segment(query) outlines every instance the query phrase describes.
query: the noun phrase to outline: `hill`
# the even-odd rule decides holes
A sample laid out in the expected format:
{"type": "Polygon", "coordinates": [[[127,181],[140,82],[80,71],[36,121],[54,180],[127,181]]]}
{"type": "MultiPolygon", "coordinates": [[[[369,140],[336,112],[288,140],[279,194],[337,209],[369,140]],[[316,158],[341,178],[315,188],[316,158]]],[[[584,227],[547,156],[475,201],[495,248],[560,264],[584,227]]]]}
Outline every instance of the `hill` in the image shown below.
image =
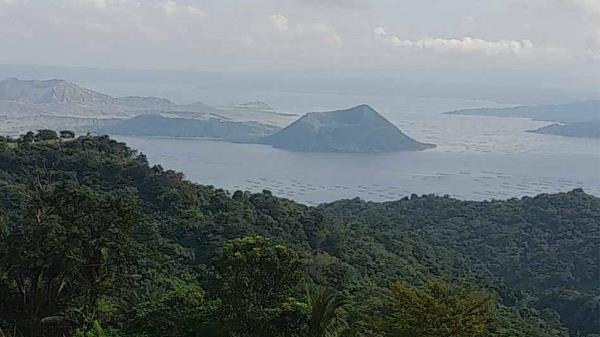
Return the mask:
{"type": "Polygon", "coordinates": [[[141,136],[178,137],[196,137],[216,139],[235,142],[253,143],[258,141],[262,138],[276,132],[278,128],[268,125],[252,122],[236,122],[217,117],[212,117],[201,119],[172,118],[155,115],[141,115],[132,118],[112,123],[99,129],[97,133],[104,134],[118,135],[141,136]]]}
{"type": "Polygon", "coordinates": [[[253,102],[232,107],[216,108],[201,102],[186,104],[179,104],[164,98],[135,96],[115,97],[82,87],[76,84],[59,79],[45,80],[22,80],[15,77],[0,81],[0,119],[10,119],[10,125],[0,123],[0,132],[9,133],[14,135],[33,129],[56,128],[71,128],[80,132],[92,131],[114,119],[123,119],[143,115],[161,115],[174,118],[203,119],[214,117],[237,122],[253,122],[278,126],[287,125],[294,117],[278,113],[262,102],[253,102]]]}
{"type": "Polygon", "coordinates": [[[316,152],[378,152],[411,151],[422,150],[433,147],[433,145],[420,143],[402,133],[399,129],[387,120],[368,105],[361,105],[349,109],[329,112],[318,112],[308,113],[287,127],[276,133],[265,138],[264,142],[278,148],[295,151],[316,152]]]}
{"type": "Polygon", "coordinates": [[[500,117],[518,117],[529,118],[541,121],[548,121],[565,123],[582,122],[596,120],[600,120],[600,100],[592,100],[588,101],[584,101],[558,105],[519,106],[510,108],[492,108],[470,109],[460,110],[449,112],[446,114],[469,115],[497,116],[500,117]]]}
{"type": "MultiPolygon", "coordinates": [[[[485,320],[483,333],[462,336],[506,337],[555,336],[572,336],[593,336],[598,333],[600,304],[597,283],[600,272],[597,256],[600,233],[600,199],[580,191],[489,202],[462,201],[446,197],[415,195],[398,201],[384,203],[344,200],[312,208],[273,196],[268,190],[258,194],[240,191],[231,193],[214,187],[191,184],[179,173],[149,166],[145,157],[106,137],[81,137],[69,142],[7,144],[0,139],[0,226],[3,239],[0,245],[0,330],[21,332],[21,336],[62,336],[91,324],[83,314],[88,313],[114,336],[181,336],[185,330],[205,336],[215,336],[203,330],[217,324],[217,331],[228,331],[247,308],[267,306],[274,320],[267,323],[279,332],[291,329],[297,333],[268,334],[276,336],[313,336],[301,333],[303,316],[309,308],[305,291],[290,285],[284,293],[282,308],[253,293],[252,281],[260,285],[282,276],[274,266],[286,265],[265,261],[265,269],[252,263],[251,252],[260,252],[255,235],[267,237],[276,243],[274,256],[294,259],[285,246],[299,253],[306,266],[295,265],[293,272],[304,272],[306,279],[344,295],[344,320],[349,323],[350,333],[369,337],[389,310],[390,282],[400,281],[419,288],[434,277],[453,284],[468,284],[467,289],[483,289],[495,296],[494,314],[485,320]],[[239,292],[231,293],[227,270],[245,271],[239,292]],[[245,259],[223,265],[228,252],[245,259]],[[27,302],[34,289],[39,302],[27,302]],[[240,305],[241,313],[227,303],[240,305]],[[42,329],[44,334],[27,334],[42,329]]],[[[432,319],[443,316],[443,299],[434,313],[420,313],[432,319]]],[[[241,328],[264,327],[266,315],[260,320],[241,328]]],[[[446,292],[444,286],[436,285],[437,296],[446,292]]],[[[453,318],[463,322],[453,306],[453,318]]],[[[412,308],[427,311],[427,305],[412,308]]]]}
{"type": "Polygon", "coordinates": [[[0,82],[0,100],[21,102],[35,104],[53,104],[57,103],[70,104],[110,104],[114,102],[113,98],[107,95],[83,88],[63,80],[56,79],[39,81],[37,80],[21,80],[17,78],[10,78],[0,82]]]}
{"type": "Polygon", "coordinates": [[[595,121],[579,122],[572,123],[562,124],[552,124],[535,130],[529,131],[535,133],[555,135],[570,137],[587,138],[600,138],[600,120],[595,121]]]}
{"type": "Polygon", "coordinates": [[[163,98],[131,96],[117,98],[85,88],[79,86],[73,83],[58,79],[46,80],[23,80],[16,78],[11,78],[0,82],[0,114],[11,114],[17,117],[43,116],[52,117],[56,116],[65,117],[97,118],[116,117],[129,117],[141,114],[175,113],[180,112],[199,116],[219,110],[199,102],[187,105],[180,105],[163,98]]]}

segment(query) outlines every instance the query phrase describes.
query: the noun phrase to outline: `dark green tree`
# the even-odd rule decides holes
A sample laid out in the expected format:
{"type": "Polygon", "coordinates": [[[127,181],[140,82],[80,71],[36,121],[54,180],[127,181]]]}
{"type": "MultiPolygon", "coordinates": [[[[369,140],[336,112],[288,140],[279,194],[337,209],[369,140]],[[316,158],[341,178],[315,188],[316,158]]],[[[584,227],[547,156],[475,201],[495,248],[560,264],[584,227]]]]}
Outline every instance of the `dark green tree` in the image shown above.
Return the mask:
{"type": "Polygon", "coordinates": [[[75,133],[73,131],[67,130],[63,130],[61,131],[60,132],[60,138],[65,139],[71,139],[75,138],[75,133]]]}
{"type": "MultiPolygon", "coordinates": [[[[73,321],[69,311],[71,307],[81,313],[80,317],[91,318],[95,316],[99,297],[118,287],[134,263],[132,234],[139,217],[134,192],[128,189],[105,192],[96,191],[86,186],[68,182],[55,183],[38,175],[29,182],[29,187],[23,196],[23,208],[9,220],[1,245],[0,263],[14,288],[7,293],[13,306],[10,319],[14,320],[19,331],[27,337],[53,336],[56,325],[78,327],[85,332],[89,321],[73,321]]],[[[59,330],[56,335],[63,335],[59,330]]]]}
{"type": "Polygon", "coordinates": [[[58,140],[59,138],[56,132],[57,131],[46,129],[40,129],[42,130],[38,130],[36,135],[35,136],[35,141],[47,141],[58,140]]]}
{"type": "Polygon", "coordinates": [[[25,143],[29,144],[34,142],[35,140],[35,133],[31,131],[28,132],[24,134],[19,137],[19,142],[21,143],[25,143]]]}
{"type": "Polygon", "coordinates": [[[157,290],[148,298],[136,305],[132,311],[134,315],[131,326],[128,330],[136,334],[146,336],[177,337],[196,337],[213,336],[215,331],[213,312],[217,305],[207,300],[204,290],[194,280],[185,280],[173,279],[167,281],[168,286],[163,290],[157,290]]]}
{"type": "Polygon", "coordinates": [[[303,275],[304,266],[296,252],[282,245],[273,244],[269,239],[259,236],[253,236],[232,240],[226,244],[216,266],[220,276],[219,296],[222,302],[222,319],[224,328],[233,336],[278,336],[284,334],[285,330],[281,328],[281,317],[284,312],[284,304],[288,303],[293,296],[303,275]]]}
{"type": "Polygon", "coordinates": [[[334,289],[315,286],[307,286],[306,296],[308,307],[309,320],[307,337],[335,337],[340,336],[348,330],[348,325],[344,317],[344,305],[347,303],[343,296],[334,289]]]}

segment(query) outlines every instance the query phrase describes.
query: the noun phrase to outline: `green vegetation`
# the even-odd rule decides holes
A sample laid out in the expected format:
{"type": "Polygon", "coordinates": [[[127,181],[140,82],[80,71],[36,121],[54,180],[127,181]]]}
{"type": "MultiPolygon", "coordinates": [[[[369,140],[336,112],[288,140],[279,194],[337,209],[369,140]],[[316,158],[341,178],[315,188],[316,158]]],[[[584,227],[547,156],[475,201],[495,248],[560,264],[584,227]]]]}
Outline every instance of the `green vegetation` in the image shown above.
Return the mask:
{"type": "Polygon", "coordinates": [[[334,337],[341,336],[447,336],[466,337],[594,336],[600,333],[599,247],[600,229],[600,200],[579,190],[560,194],[487,202],[470,202],[435,196],[415,196],[391,203],[370,203],[354,198],[312,208],[264,193],[233,192],[194,184],[184,180],[182,174],[148,165],[146,157],[107,137],[80,137],[68,142],[37,141],[34,133],[15,142],[0,138],[0,336],[23,337],[83,336],[87,337],[286,336],[334,337]]]}
{"type": "Polygon", "coordinates": [[[64,131],[60,131],[60,138],[63,139],[71,139],[75,138],[75,133],[73,131],[67,130],[62,130],[64,131]]]}
{"type": "Polygon", "coordinates": [[[408,285],[398,282],[392,284],[391,289],[392,296],[390,308],[390,313],[386,315],[381,326],[385,336],[424,336],[431,337],[450,336],[463,337],[480,335],[486,330],[486,325],[490,319],[492,310],[493,296],[483,292],[462,287],[452,287],[440,281],[430,281],[420,289],[413,289],[408,285]]]}

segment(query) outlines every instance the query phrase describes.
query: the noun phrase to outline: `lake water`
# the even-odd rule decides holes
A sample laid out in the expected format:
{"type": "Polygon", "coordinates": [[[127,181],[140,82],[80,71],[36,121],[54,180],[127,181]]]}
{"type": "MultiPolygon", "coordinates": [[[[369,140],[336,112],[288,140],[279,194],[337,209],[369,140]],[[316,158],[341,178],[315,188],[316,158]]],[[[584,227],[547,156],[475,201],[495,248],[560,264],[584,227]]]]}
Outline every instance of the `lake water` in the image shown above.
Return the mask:
{"type": "Polygon", "coordinates": [[[440,112],[466,107],[499,105],[489,102],[421,98],[349,97],[330,95],[270,93],[254,93],[248,96],[257,97],[273,105],[280,111],[292,112],[328,110],[368,102],[406,133],[420,141],[439,145],[436,149],[419,152],[405,152],[381,154],[294,153],[262,145],[236,144],[203,140],[169,139],[133,137],[117,137],[147,155],[151,163],[182,172],[192,181],[231,190],[247,190],[256,192],[268,189],[278,196],[309,204],[317,204],[344,198],[360,197],[366,200],[380,201],[395,200],[413,194],[447,194],[457,198],[471,200],[502,199],[565,191],[580,187],[590,194],[600,195],[600,140],[571,138],[530,133],[526,131],[550,124],[526,119],[444,115],[440,112]]]}

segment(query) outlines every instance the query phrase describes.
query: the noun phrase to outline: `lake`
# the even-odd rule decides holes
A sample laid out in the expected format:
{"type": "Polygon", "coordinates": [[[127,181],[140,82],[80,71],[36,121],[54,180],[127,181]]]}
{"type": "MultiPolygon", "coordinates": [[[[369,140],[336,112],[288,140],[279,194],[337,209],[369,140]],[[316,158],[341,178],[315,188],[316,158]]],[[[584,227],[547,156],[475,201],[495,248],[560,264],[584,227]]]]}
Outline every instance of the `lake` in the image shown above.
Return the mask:
{"type": "Polygon", "coordinates": [[[448,195],[467,200],[502,199],[565,191],[580,188],[591,194],[600,195],[600,140],[571,138],[530,133],[525,131],[549,124],[527,119],[445,115],[431,111],[408,112],[388,107],[377,109],[409,135],[421,141],[439,145],[436,149],[418,152],[405,152],[377,154],[298,153],[275,149],[265,145],[239,144],[202,140],[131,137],[116,137],[147,155],[151,163],[182,172],[192,181],[233,191],[238,189],[258,192],[266,189],[281,197],[312,205],[344,198],[360,197],[366,200],[381,201],[396,200],[412,194],[429,194],[448,195]]]}

